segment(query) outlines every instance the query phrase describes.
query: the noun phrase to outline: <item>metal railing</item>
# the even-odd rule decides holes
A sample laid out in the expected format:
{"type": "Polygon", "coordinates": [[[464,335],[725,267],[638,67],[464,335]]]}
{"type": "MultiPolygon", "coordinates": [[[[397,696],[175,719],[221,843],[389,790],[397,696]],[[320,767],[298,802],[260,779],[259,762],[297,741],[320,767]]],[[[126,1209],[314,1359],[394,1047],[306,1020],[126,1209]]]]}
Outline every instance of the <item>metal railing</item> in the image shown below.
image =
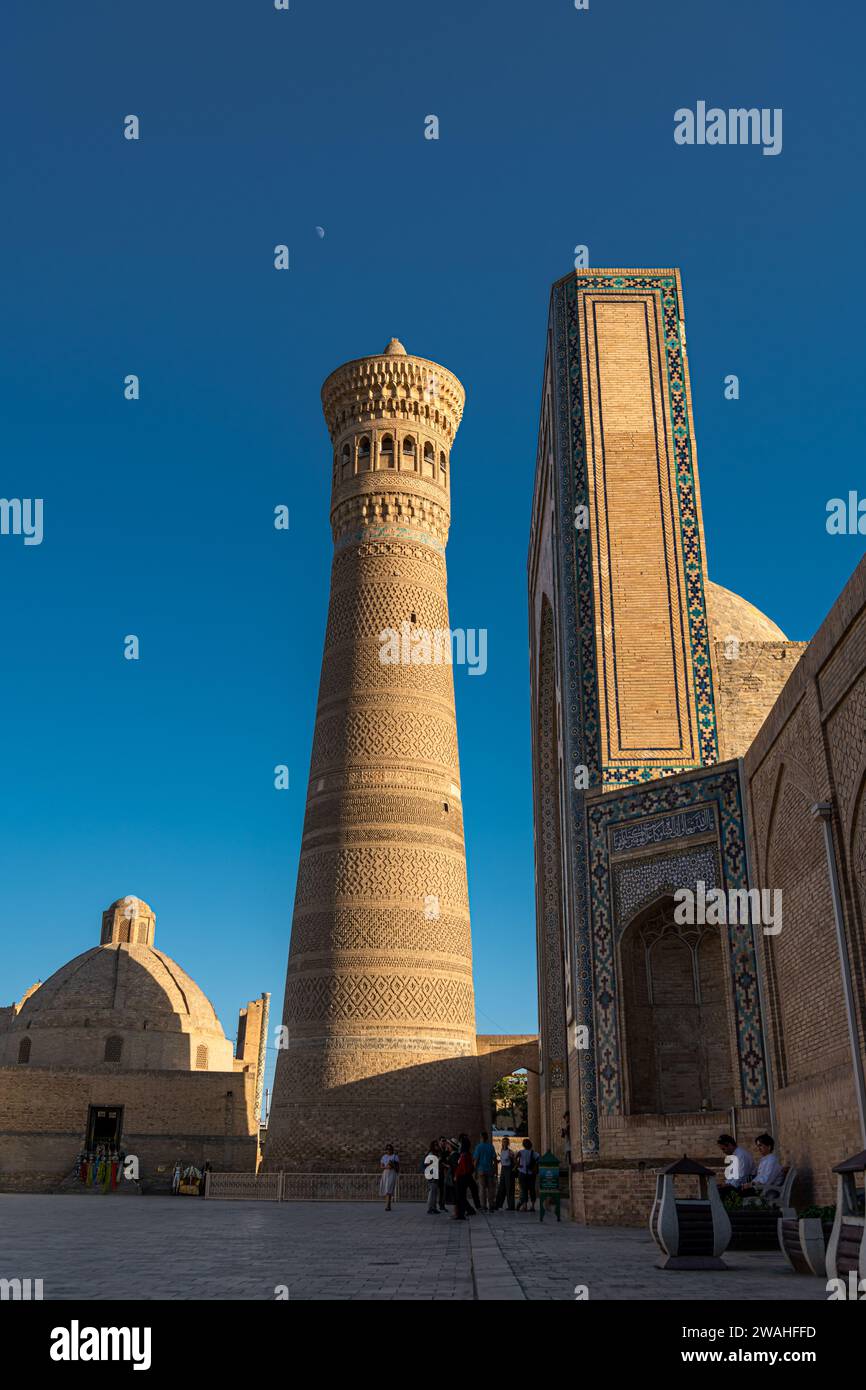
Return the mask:
{"type": "MultiPolygon", "coordinates": [[[[375,1173],[339,1174],[309,1173],[305,1174],[283,1173],[282,1178],[282,1200],[313,1201],[383,1201],[379,1189],[381,1175],[375,1173]]],[[[422,1174],[400,1174],[397,1179],[397,1185],[392,1197],[394,1201],[420,1201],[426,1199],[426,1186],[422,1174]]]]}
{"type": "MultiPolygon", "coordinates": [[[[293,1201],[383,1201],[379,1189],[381,1175],[377,1173],[220,1173],[209,1171],[206,1175],[206,1199],[293,1201]]],[[[396,1190],[393,1195],[393,1201],[425,1201],[427,1195],[425,1178],[419,1173],[398,1175],[396,1190]]]]}
{"type": "Polygon", "coordinates": [[[257,1174],[253,1173],[223,1173],[208,1171],[206,1174],[205,1199],[252,1200],[266,1200],[279,1201],[281,1195],[282,1173],[257,1174]]]}

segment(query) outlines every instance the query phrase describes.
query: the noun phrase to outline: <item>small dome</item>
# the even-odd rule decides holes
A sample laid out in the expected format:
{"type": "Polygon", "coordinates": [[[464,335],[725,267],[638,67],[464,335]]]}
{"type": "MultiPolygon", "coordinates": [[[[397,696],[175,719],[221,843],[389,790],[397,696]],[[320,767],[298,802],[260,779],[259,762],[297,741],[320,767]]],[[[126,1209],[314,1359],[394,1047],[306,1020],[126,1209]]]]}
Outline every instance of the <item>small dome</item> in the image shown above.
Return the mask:
{"type": "Polygon", "coordinates": [[[784,642],[788,640],[783,631],[770,619],[747,600],[720,585],[708,580],[706,586],[706,603],[708,624],[711,640],[724,641],[731,636],[738,638],[740,642],[784,642]]]}
{"type": "Polygon", "coordinates": [[[108,912],[117,909],[126,909],[137,914],[147,914],[154,915],[152,910],[148,904],[143,900],[133,895],[127,895],[118,899],[109,906],[108,912]]]}
{"type": "Polygon", "coordinates": [[[102,915],[102,926],[99,944],[136,943],[153,947],[155,934],[155,915],[147,903],[132,894],[116,900],[102,915]]]}
{"type": "Polygon", "coordinates": [[[407,355],[405,348],[398,339],[392,338],[386,347],[383,354],[384,356],[407,355]]]}

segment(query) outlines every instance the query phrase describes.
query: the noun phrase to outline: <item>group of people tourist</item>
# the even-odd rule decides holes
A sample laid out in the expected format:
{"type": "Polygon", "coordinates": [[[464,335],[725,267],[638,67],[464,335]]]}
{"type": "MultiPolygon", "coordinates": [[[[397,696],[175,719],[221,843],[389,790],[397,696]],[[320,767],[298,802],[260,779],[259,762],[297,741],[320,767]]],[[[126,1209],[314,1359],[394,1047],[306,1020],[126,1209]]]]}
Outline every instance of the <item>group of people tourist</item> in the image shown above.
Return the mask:
{"type": "MultiPolygon", "coordinates": [[[[483,1131],[475,1146],[466,1133],[450,1139],[444,1136],[432,1140],[420,1165],[427,1184],[427,1214],[438,1215],[450,1208],[452,1219],[463,1220],[479,1211],[535,1211],[537,1198],[536,1183],[540,1157],[527,1137],[513,1147],[511,1138],[503,1135],[498,1155],[488,1133],[483,1131]]],[[[726,1159],[725,1180],[718,1185],[721,1195],[761,1196],[766,1190],[780,1187],[784,1176],[772,1136],[764,1131],[755,1140],[757,1160],[727,1132],[719,1136],[717,1143],[726,1159]]],[[[388,1143],[381,1158],[380,1195],[385,1199],[385,1211],[391,1210],[401,1164],[394,1143],[388,1143]]]]}
{"type": "Polygon", "coordinates": [[[88,1186],[100,1187],[104,1191],[116,1189],[122,1173],[125,1153],[113,1146],[101,1145],[93,1149],[80,1151],[76,1161],[79,1181],[88,1186]]]}
{"type": "MultiPolygon", "coordinates": [[[[431,1141],[421,1167],[427,1186],[427,1214],[438,1215],[451,1208],[451,1219],[464,1220],[480,1211],[491,1213],[506,1208],[510,1211],[535,1210],[537,1198],[536,1181],[540,1157],[527,1137],[514,1149],[508,1136],[503,1137],[498,1156],[488,1132],[482,1132],[478,1143],[474,1145],[466,1133],[453,1138],[440,1137],[431,1141]],[[520,1199],[516,1202],[516,1188],[520,1199]]],[[[385,1200],[385,1210],[390,1211],[397,1184],[400,1162],[394,1144],[387,1144],[380,1161],[381,1170],[380,1194],[385,1200]]]]}
{"type": "Polygon", "coordinates": [[[759,1157],[757,1164],[747,1149],[738,1144],[733,1136],[727,1133],[720,1135],[717,1142],[726,1160],[725,1182],[718,1184],[721,1195],[737,1192],[745,1196],[761,1196],[766,1188],[782,1186],[783,1170],[775,1151],[775,1141],[769,1133],[764,1132],[756,1137],[755,1146],[759,1157]]]}

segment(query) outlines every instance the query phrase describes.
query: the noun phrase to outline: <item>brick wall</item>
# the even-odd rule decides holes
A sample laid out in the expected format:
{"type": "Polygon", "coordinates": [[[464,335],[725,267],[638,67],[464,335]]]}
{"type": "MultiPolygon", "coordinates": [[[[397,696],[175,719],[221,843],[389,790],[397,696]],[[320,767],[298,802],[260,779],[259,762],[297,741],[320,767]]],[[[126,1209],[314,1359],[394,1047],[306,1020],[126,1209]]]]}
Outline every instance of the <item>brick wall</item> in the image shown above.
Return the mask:
{"type": "Polygon", "coordinates": [[[836,1197],[831,1165],[865,1147],[859,1123],[830,882],[822,823],[811,811],[816,803],[831,803],[833,840],[842,904],[845,950],[851,964],[861,1059],[864,1055],[864,1019],[866,1015],[864,912],[866,895],[866,564],[863,560],[819,629],[745,756],[754,876],[760,886],[782,891],[783,923],[779,935],[759,935],[761,962],[768,1000],[767,1027],[775,1092],[780,1156],[801,1170],[803,1197],[827,1203],[836,1197]]]}
{"type": "Polygon", "coordinates": [[[117,1072],[111,1075],[26,1066],[0,1068],[0,1189],[15,1190],[51,1185],[69,1173],[85,1137],[89,1104],[124,1106],[122,1146],[139,1157],[143,1180],[156,1178],[156,1169],[182,1158],[199,1165],[206,1160],[221,1170],[255,1171],[257,1160],[257,1130],[251,1122],[254,1082],[252,1073],[117,1072]]]}
{"type": "Polygon", "coordinates": [[[713,660],[716,712],[719,729],[719,761],[724,761],[742,756],[754,738],[807,646],[804,642],[743,641],[738,644],[736,658],[726,654],[725,641],[715,641],[713,645],[713,660]]]}
{"type": "MultiPolygon", "coordinates": [[[[573,1163],[571,1177],[572,1217],[581,1223],[642,1226],[648,1222],[659,1172],[686,1154],[722,1175],[724,1160],[716,1142],[719,1134],[730,1130],[749,1151],[754,1153],[754,1138],[769,1125],[769,1111],[763,1107],[737,1107],[732,1118],[730,1110],[712,1111],[699,1114],[603,1117],[600,1122],[600,1157],[573,1163]]],[[[682,1196],[698,1195],[689,1191],[686,1179],[680,1179],[682,1196]]]]}

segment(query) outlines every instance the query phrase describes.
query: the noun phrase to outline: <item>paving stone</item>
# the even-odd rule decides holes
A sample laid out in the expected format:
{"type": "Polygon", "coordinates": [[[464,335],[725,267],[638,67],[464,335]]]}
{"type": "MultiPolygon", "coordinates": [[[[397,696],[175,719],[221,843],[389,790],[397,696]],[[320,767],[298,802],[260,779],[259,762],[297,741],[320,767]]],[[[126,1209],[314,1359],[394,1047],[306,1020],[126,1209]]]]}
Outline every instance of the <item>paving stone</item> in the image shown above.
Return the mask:
{"type": "Polygon", "coordinates": [[[590,1299],[824,1300],[825,1281],[794,1275],[778,1252],[736,1252],[725,1257],[733,1273],[675,1273],[655,1269],[660,1254],[644,1230],[537,1222],[529,1216],[503,1220],[480,1215],[470,1223],[429,1223],[422,1205],[399,1204],[384,1223],[379,1205],[368,1203],[312,1203],[194,1202],[183,1198],[151,1197],[129,1202],[93,1202],[62,1197],[0,1194],[0,1278],[42,1278],[46,1299],[273,1300],[276,1287],[286,1285],[290,1300],[389,1301],[573,1301],[575,1285],[587,1285],[590,1299]]]}

